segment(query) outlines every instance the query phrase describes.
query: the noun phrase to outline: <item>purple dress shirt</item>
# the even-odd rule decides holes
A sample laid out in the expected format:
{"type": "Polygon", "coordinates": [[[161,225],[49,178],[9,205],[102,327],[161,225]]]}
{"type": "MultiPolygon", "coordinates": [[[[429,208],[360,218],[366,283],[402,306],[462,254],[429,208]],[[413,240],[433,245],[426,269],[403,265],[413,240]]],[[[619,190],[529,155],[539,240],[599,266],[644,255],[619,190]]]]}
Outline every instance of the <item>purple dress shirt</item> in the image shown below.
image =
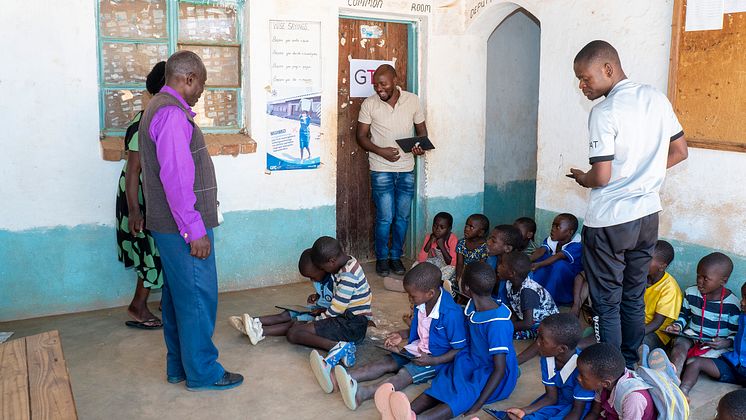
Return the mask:
{"type": "MultiPolygon", "coordinates": [[[[153,117],[148,131],[156,146],[156,153],[160,168],[160,177],[169,207],[181,235],[187,243],[205,236],[206,230],[200,213],[195,209],[196,197],[194,193],[195,167],[190,147],[193,131],[193,127],[182,110],[175,106],[167,106],[158,110],[153,117]]],[[[180,94],[168,86],[164,86],[160,92],[169,94],[177,98],[192,117],[196,115],[180,94]]]]}

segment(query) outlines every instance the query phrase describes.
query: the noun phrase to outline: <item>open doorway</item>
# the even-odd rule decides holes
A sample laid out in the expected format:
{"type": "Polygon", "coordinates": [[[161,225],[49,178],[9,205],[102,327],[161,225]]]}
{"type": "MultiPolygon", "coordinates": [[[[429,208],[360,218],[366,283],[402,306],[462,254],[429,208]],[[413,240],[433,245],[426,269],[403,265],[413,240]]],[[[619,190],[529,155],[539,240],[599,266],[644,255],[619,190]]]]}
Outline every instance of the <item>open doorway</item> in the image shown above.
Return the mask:
{"type": "Polygon", "coordinates": [[[484,209],[492,224],[511,223],[515,219],[522,216],[534,217],[535,209],[537,162],[537,132],[539,85],[540,29],[539,20],[523,9],[517,9],[500,23],[487,40],[487,60],[484,209]]]}

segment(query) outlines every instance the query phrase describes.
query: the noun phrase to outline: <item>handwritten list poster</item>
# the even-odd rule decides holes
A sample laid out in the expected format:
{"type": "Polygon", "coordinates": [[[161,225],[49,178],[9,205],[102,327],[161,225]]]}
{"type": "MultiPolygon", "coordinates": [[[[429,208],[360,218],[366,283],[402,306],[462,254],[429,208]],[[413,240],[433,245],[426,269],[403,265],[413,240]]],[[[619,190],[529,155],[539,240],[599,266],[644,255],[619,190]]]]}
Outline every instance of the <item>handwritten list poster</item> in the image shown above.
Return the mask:
{"type": "Polygon", "coordinates": [[[270,21],[271,77],[271,83],[273,100],[297,96],[321,91],[321,65],[320,22],[280,21],[270,21]]]}
{"type": "Polygon", "coordinates": [[[317,168],[320,164],[321,84],[321,22],[273,20],[270,23],[271,79],[267,109],[268,125],[267,170],[273,171],[317,168]]]}

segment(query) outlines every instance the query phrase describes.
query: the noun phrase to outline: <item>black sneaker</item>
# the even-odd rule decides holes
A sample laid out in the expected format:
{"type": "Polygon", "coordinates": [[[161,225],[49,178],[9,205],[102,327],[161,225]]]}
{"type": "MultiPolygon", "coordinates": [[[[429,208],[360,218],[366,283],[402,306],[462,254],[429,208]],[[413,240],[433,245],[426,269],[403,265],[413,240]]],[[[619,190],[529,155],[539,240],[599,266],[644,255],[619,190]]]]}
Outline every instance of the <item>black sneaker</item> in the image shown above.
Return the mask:
{"type": "Polygon", "coordinates": [[[391,259],[393,260],[389,260],[389,262],[391,269],[394,273],[398,275],[402,275],[405,274],[406,270],[401,260],[402,259],[391,259]]]}
{"type": "Polygon", "coordinates": [[[196,387],[191,387],[187,386],[187,390],[195,392],[197,391],[214,390],[226,390],[234,388],[242,384],[244,379],[242,375],[226,371],[221,379],[213,384],[204,386],[196,387]]]}
{"type": "Polygon", "coordinates": [[[377,260],[376,263],[376,273],[380,276],[388,276],[390,273],[389,260],[377,260]]]}

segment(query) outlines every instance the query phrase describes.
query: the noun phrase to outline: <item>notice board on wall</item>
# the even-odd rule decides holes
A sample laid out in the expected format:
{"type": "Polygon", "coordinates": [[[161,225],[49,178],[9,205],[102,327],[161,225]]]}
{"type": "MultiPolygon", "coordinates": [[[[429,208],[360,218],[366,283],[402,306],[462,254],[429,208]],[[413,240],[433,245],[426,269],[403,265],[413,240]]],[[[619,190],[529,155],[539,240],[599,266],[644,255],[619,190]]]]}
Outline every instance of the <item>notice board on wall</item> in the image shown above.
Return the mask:
{"type": "Polygon", "coordinates": [[[722,29],[716,30],[686,31],[687,0],[675,0],[673,17],[671,54],[669,74],[668,95],[684,129],[688,144],[693,147],[731,151],[746,152],[746,13],[724,13],[722,29]]]}

